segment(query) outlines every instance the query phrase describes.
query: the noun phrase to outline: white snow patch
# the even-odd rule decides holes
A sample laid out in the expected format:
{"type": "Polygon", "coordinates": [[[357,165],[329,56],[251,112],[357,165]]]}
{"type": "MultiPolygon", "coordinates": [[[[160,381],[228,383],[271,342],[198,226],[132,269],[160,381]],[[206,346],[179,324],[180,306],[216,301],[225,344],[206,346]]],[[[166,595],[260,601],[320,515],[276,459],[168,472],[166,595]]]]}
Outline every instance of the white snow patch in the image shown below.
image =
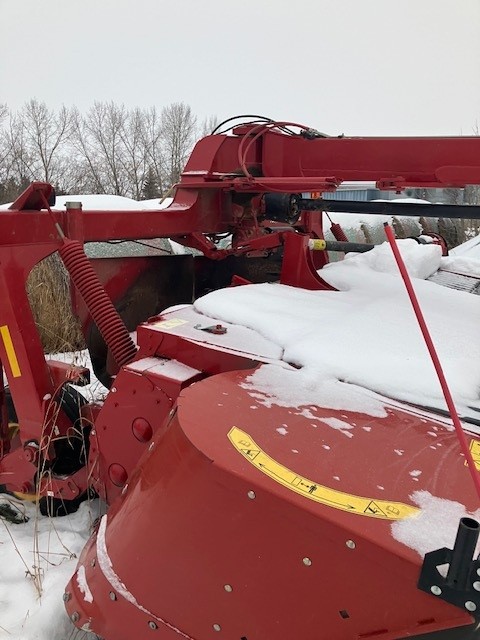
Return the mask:
{"type": "Polygon", "coordinates": [[[98,563],[105,577],[115,591],[134,606],[180,635],[190,640],[194,640],[192,638],[161,618],[155,615],[138,603],[135,597],[127,588],[115,572],[110,558],[108,554],[105,537],[107,521],[106,513],[101,519],[97,534],[96,545],[98,563]]]}
{"type": "MultiPolygon", "coordinates": [[[[347,411],[357,411],[377,416],[384,412],[383,403],[377,398],[360,394],[358,387],[414,404],[445,409],[444,397],[389,245],[385,243],[364,254],[349,254],[345,260],[329,264],[321,270],[321,276],[339,291],[309,291],[278,284],[245,285],[212,292],[195,302],[195,309],[219,321],[238,323],[256,331],[282,348],[284,361],[301,369],[283,370],[263,367],[250,380],[250,389],[260,391],[263,404],[296,407],[316,405],[347,411]],[[346,391],[345,382],[354,394],[346,391]],[[282,318],[277,323],[271,318],[282,318]]],[[[437,270],[441,262],[440,248],[435,245],[420,245],[409,239],[398,242],[438,353],[460,415],[467,415],[469,405],[480,409],[480,334],[476,323],[480,313],[480,297],[438,285],[425,279],[437,270]]]]}
{"type": "Polygon", "coordinates": [[[99,507],[98,501],[82,503],[76,513],[62,517],[52,518],[41,516],[35,504],[18,501],[11,496],[1,495],[1,500],[17,508],[31,519],[25,524],[11,525],[0,519],[0,564],[1,568],[0,591],[0,637],[10,640],[63,640],[74,636],[77,632],[65,610],[62,596],[66,586],[75,569],[77,559],[89,536],[92,523],[98,515],[99,507]],[[41,579],[41,596],[39,597],[33,578],[35,574],[41,579]]]}
{"type": "Polygon", "coordinates": [[[414,491],[411,497],[412,501],[420,507],[420,512],[410,517],[391,523],[392,536],[399,542],[414,550],[422,557],[428,552],[444,547],[452,549],[454,544],[460,518],[465,517],[480,519],[480,509],[472,513],[468,513],[464,505],[457,502],[433,496],[429,491],[414,491]]]}
{"type": "MultiPolygon", "coordinates": [[[[320,406],[331,409],[343,409],[365,413],[372,416],[383,417],[387,415],[384,406],[384,401],[373,394],[353,385],[343,383],[333,378],[329,378],[317,370],[307,368],[300,370],[272,364],[266,364],[261,366],[241,384],[259,403],[269,408],[274,405],[295,408],[320,406]]],[[[310,419],[319,419],[311,410],[305,408],[298,413],[310,419]]]]}
{"type": "Polygon", "coordinates": [[[107,551],[105,535],[107,522],[107,515],[105,514],[101,519],[97,534],[96,543],[97,557],[99,565],[105,577],[112,587],[118,594],[136,607],[148,613],[137,601],[133,595],[126,587],[114,571],[113,566],[107,551]]]}
{"type": "Polygon", "coordinates": [[[93,602],[93,596],[87,582],[85,568],[82,564],[77,569],[76,580],[77,578],[77,584],[80,591],[84,596],[84,601],[91,603],[93,602]]]}
{"type": "Polygon", "coordinates": [[[284,436],[288,434],[288,430],[284,427],[280,427],[275,430],[279,433],[279,434],[284,436]]]}
{"type": "Polygon", "coordinates": [[[348,437],[353,437],[353,434],[348,430],[352,430],[354,427],[350,424],[346,422],[333,417],[331,418],[322,418],[322,422],[326,424],[335,430],[339,431],[348,437]]]}

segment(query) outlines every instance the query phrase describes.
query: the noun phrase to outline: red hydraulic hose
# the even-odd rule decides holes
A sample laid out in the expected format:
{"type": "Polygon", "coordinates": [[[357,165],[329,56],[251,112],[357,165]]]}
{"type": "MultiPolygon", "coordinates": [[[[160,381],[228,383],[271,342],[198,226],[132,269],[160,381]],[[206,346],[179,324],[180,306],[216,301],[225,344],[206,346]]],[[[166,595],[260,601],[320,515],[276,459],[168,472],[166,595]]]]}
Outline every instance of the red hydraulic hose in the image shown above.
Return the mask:
{"type": "Polygon", "coordinates": [[[106,292],[84,251],[83,247],[78,241],[67,238],[60,225],[56,220],[44,194],[41,190],[39,193],[45,207],[48,211],[54,226],[62,242],[58,252],[70,276],[73,283],[82,296],[90,315],[96,324],[107,346],[111,351],[114,359],[119,368],[131,362],[136,355],[137,349],[123,321],[106,292]]]}
{"type": "Polygon", "coordinates": [[[384,223],[384,229],[407,290],[413,308],[419,325],[436,371],[449,412],[463,453],[467,462],[470,473],[478,495],[480,499],[480,478],[476,468],[462,427],[438,356],[414,290],[412,284],[411,280],[397,245],[393,230],[388,223],[384,223]]]}

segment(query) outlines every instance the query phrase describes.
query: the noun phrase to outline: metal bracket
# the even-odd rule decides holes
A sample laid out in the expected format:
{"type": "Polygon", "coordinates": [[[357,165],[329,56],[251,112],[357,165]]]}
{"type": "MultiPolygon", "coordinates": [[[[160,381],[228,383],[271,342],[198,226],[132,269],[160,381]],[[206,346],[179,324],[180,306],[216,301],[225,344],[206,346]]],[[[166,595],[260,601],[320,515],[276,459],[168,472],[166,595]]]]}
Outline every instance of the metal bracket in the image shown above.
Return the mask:
{"type": "Polygon", "coordinates": [[[480,525],[477,521],[470,518],[462,518],[461,517],[453,550],[443,548],[430,552],[425,555],[418,584],[418,588],[462,609],[466,610],[479,621],[480,619],[480,559],[472,560],[480,530],[480,525]],[[448,570],[440,571],[441,566],[448,570]]]}

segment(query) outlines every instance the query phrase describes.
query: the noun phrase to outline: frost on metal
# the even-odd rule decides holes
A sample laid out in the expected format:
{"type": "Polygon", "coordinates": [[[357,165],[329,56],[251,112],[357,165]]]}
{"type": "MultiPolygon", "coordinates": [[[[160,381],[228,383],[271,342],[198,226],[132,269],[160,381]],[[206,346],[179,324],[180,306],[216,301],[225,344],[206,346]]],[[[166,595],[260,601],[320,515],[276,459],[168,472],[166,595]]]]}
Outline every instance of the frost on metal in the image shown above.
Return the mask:
{"type": "Polygon", "coordinates": [[[78,569],[76,574],[77,584],[80,591],[83,595],[86,602],[93,603],[93,596],[88,585],[86,577],[85,567],[82,564],[78,569]]]}
{"type": "Polygon", "coordinates": [[[124,598],[134,606],[181,636],[190,640],[194,640],[189,636],[165,620],[160,618],[138,603],[135,597],[128,589],[113,569],[113,565],[107,551],[106,540],[107,513],[101,519],[97,535],[96,546],[97,556],[99,567],[112,588],[116,591],[118,595],[124,598]]]}

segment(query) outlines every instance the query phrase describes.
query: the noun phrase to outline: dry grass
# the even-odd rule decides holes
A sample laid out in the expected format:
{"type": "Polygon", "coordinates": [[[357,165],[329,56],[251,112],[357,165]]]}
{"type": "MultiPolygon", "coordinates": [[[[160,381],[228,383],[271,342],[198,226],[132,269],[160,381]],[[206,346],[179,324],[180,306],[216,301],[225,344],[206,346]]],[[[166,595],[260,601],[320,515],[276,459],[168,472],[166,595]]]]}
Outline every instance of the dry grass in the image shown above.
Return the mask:
{"type": "Polygon", "coordinates": [[[30,274],[27,281],[27,291],[35,320],[44,349],[48,353],[71,351],[84,348],[84,340],[79,323],[72,310],[68,275],[58,255],[53,254],[36,265],[30,274]]]}

